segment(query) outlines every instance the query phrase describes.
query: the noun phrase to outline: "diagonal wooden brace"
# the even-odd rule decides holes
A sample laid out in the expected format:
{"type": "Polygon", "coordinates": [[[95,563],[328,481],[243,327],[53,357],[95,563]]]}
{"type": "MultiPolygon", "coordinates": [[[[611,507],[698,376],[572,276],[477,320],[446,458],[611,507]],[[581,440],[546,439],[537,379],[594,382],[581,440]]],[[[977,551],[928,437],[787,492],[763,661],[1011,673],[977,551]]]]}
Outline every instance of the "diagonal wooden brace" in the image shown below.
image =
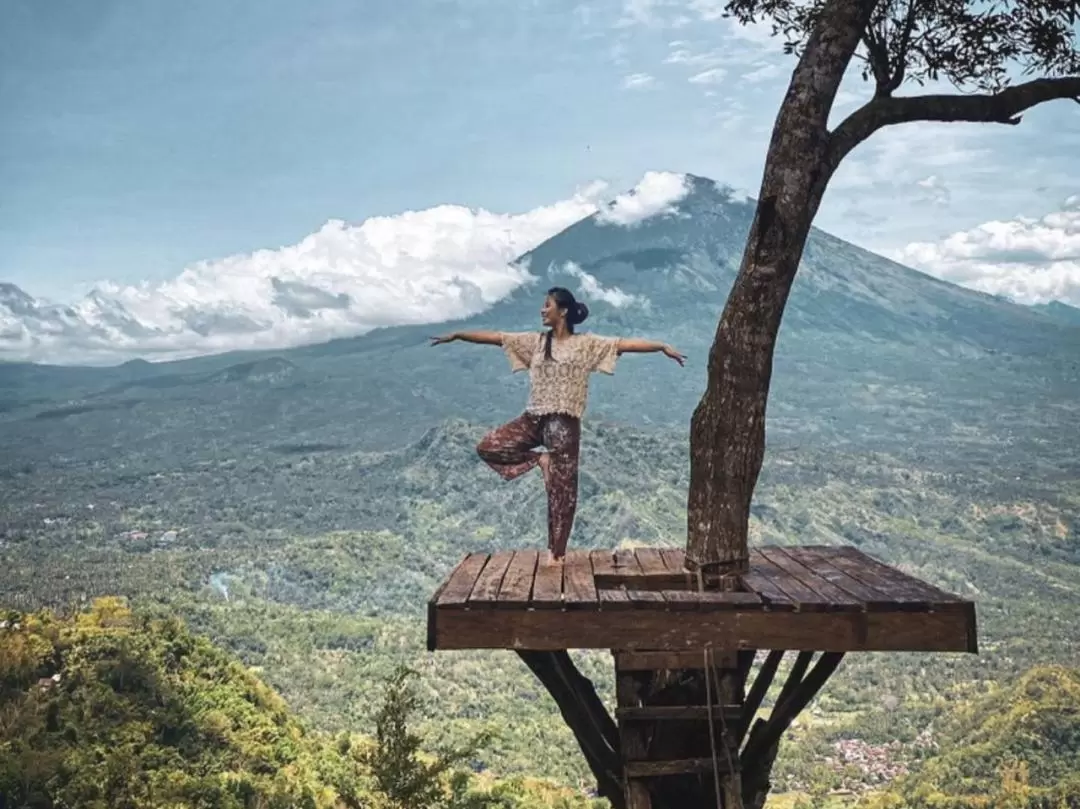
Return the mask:
{"type": "Polygon", "coordinates": [[[566,651],[547,651],[517,650],[518,655],[551,694],[567,724],[573,733],[593,774],[597,780],[599,795],[605,798],[617,809],[625,805],[617,726],[599,698],[591,681],[579,672],[566,651]]]}

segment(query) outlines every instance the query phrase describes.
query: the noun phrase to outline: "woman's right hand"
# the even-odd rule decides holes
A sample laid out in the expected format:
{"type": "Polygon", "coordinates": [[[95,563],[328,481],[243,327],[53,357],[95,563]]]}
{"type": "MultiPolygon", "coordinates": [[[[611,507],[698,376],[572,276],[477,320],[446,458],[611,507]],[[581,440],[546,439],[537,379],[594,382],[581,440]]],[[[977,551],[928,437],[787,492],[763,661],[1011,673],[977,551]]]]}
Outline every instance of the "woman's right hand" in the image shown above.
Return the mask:
{"type": "Polygon", "coordinates": [[[457,339],[456,333],[447,335],[429,338],[431,341],[430,345],[433,346],[451,342],[457,339]]]}

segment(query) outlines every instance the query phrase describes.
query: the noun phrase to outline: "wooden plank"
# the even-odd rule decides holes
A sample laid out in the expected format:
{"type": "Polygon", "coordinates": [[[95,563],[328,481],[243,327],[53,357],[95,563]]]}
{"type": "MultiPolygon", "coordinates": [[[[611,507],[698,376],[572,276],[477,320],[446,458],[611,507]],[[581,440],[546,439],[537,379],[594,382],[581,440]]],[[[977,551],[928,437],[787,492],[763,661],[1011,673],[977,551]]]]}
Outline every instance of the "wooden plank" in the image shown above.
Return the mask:
{"type": "Polygon", "coordinates": [[[564,604],[569,609],[595,609],[599,608],[599,603],[589,551],[571,551],[566,554],[564,561],[564,604]]]}
{"type": "Polygon", "coordinates": [[[684,549],[664,548],[659,550],[669,572],[687,575],[693,575],[685,569],[685,553],[684,549]]]}
{"type": "Polygon", "coordinates": [[[539,650],[598,649],[669,651],[699,650],[708,646],[718,650],[757,649],[785,649],[795,651],[884,651],[963,652],[973,650],[974,615],[970,613],[943,612],[905,612],[853,613],[753,611],[697,612],[690,621],[686,613],[662,609],[600,610],[589,615],[589,620],[570,620],[564,612],[550,609],[465,611],[438,607],[436,619],[436,649],[535,649],[539,650]]]}
{"type": "Polygon", "coordinates": [[[458,564],[449,577],[437,603],[438,609],[465,608],[470,594],[477,578],[483,570],[489,555],[485,553],[470,553],[458,564]]]}
{"type": "Polygon", "coordinates": [[[925,598],[922,592],[902,585],[898,586],[880,576],[876,570],[863,564],[861,559],[850,556],[842,552],[840,548],[820,546],[823,553],[834,566],[867,585],[888,595],[892,599],[891,610],[920,612],[929,611],[933,602],[925,598]]]}
{"type": "Polygon", "coordinates": [[[469,596],[467,604],[468,608],[493,608],[496,604],[501,584],[514,555],[513,551],[500,551],[491,555],[477,579],[469,596]]]}
{"type": "Polygon", "coordinates": [[[436,628],[437,616],[436,607],[438,600],[448,584],[445,580],[437,589],[428,602],[427,607],[427,621],[426,640],[427,650],[431,652],[436,650],[436,628]]]}
{"type": "Polygon", "coordinates": [[[669,761],[628,761],[625,765],[626,778],[642,778],[686,774],[708,774],[717,771],[723,774],[729,773],[729,769],[726,757],[721,756],[716,760],[709,758],[700,758],[669,761]]]}
{"type": "Polygon", "coordinates": [[[777,565],[759,549],[755,549],[752,553],[751,558],[752,570],[769,578],[776,587],[786,593],[800,611],[836,611],[828,600],[798,579],[777,565]]]}
{"type": "MultiPolygon", "coordinates": [[[[647,608],[654,609],[659,605],[663,605],[665,601],[664,596],[658,592],[634,588],[628,583],[625,588],[627,596],[631,605],[636,608],[647,608]]],[[[644,576],[639,562],[634,551],[621,549],[615,552],[615,564],[616,570],[630,576],[644,576]]]]}
{"type": "Polygon", "coordinates": [[[825,579],[816,575],[815,569],[792,556],[782,547],[760,548],[760,554],[786,573],[809,588],[828,604],[828,609],[839,611],[859,611],[865,609],[863,602],[825,579]]]}
{"type": "Polygon", "coordinates": [[[590,552],[590,559],[593,569],[594,574],[597,578],[605,576],[609,576],[613,577],[621,575],[621,571],[617,573],[616,566],[616,552],[609,550],[594,550],[590,552]]]}
{"type": "Polygon", "coordinates": [[[642,572],[646,577],[658,575],[665,577],[669,576],[669,571],[658,548],[637,548],[634,553],[642,572]]]}
{"type": "MultiPolygon", "coordinates": [[[[616,718],[620,721],[708,721],[710,716],[709,706],[670,705],[647,705],[641,706],[620,707],[616,709],[616,718]]],[[[714,722],[735,725],[741,720],[741,707],[736,705],[721,706],[713,705],[711,713],[714,722]]]]}
{"type": "Polygon", "coordinates": [[[527,550],[514,551],[513,558],[504,576],[498,593],[497,607],[509,609],[523,608],[529,604],[539,555],[537,551],[527,550]]]}
{"type": "MultiPolygon", "coordinates": [[[[689,651],[614,651],[616,671],[647,671],[679,669],[694,669],[701,670],[708,667],[704,649],[689,651]]],[[[735,665],[736,652],[714,652],[710,661],[714,667],[725,668],[735,665]]]]}
{"type": "Polygon", "coordinates": [[[836,567],[832,561],[833,554],[823,552],[822,547],[801,546],[787,549],[788,553],[805,564],[812,567],[818,575],[862,601],[869,611],[887,611],[896,609],[895,600],[887,593],[872,587],[836,567]]]}
{"type": "MultiPolygon", "coordinates": [[[[610,551],[595,550],[590,552],[590,561],[593,569],[594,581],[599,584],[603,577],[609,575],[614,576],[615,566],[614,552],[610,551]]],[[[598,599],[602,609],[629,609],[631,605],[623,587],[598,587],[598,599]]]]}
{"type": "Polygon", "coordinates": [[[795,610],[796,602],[784,591],[775,584],[770,577],[755,564],[761,557],[755,550],[751,550],[749,573],[741,574],[740,581],[744,587],[757,594],[767,604],[770,609],[786,609],[795,610]]]}
{"type": "Polygon", "coordinates": [[[531,605],[538,609],[560,609],[563,604],[563,577],[565,564],[561,563],[553,563],[542,557],[538,562],[533,587],[531,605]]]}
{"type": "Polygon", "coordinates": [[[675,610],[692,611],[701,610],[731,610],[764,609],[766,605],[756,593],[741,592],[664,590],[663,592],[668,608],[675,610]]]}
{"type": "Polygon", "coordinates": [[[670,589],[679,589],[683,590],[696,589],[696,584],[693,579],[684,575],[668,573],[658,573],[646,576],[627,573],[624,568],[621,572],[614,574],[604,574],[596,576],[597,587],[629,587],[633,589],[663,590],[670,589]]]}
{"type": "Polygon", "coordinates": [[[937,606],[942,605],[957,605],[967,603],[956,594],[950,593],[927,582],[905,573],[878,560],[851,546],[844,546],[839,549],[842,555],[859,561],[864,567],[875,571],[883,580],[888,581],[898,587],[903,587],[905,591],[919,594],[921,598],[937,606]]]}

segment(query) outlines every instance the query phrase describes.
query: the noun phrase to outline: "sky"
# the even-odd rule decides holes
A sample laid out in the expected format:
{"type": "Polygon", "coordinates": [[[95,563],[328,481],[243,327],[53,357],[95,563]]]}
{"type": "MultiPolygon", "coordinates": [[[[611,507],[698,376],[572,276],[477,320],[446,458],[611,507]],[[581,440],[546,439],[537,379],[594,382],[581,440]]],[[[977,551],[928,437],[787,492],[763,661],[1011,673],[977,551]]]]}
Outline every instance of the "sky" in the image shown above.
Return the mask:
{"type": "MultiPolygon", "coordinates": [[[[388,297],[414,294],[430,303],[447,297],[486,306],[517,283],[507,260],[595,209],[598,202],[643,183],[662,200],[680,172],[705,176],[752,194],[758,189],[768,136],[794,62],[763,27],[744,28],[722,18],[718,0],[522,0],[369,0],[253,0],[166,2],[159,0],[5,0],[0,9],[0,278],[39,298],[76,305],[87,318],[119,307],[145,331],[165,331],[176,307],[206,307],[213,323],[251,321],[248,331],[272,328],[238,304],[255,284],[284,300],[302,294],[331,311],[344,276],[388,297]]],[[[1073,102],[1053,102],[1029,113],[1021,126],[916,124],[880,132],[850,155],[831,183],[816,224],[840,237],[952,281],[1031,303],[1058,299],[1080,306],[1080,113],[1073,102]]],[[[852,73],[838,97],[835,120],[866,98],[868,88],[852,73]]],[[[24,327],[11,314],[0,332],[24,327]]],[[[225,335],[204,349],[228,347],[225,335]]]]}

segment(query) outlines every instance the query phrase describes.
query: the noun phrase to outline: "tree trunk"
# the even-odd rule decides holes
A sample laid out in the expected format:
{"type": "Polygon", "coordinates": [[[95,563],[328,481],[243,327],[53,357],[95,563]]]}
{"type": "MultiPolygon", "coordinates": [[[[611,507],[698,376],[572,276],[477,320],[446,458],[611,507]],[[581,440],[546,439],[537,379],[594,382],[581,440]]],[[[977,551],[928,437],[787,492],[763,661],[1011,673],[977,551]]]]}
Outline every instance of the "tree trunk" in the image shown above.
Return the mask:
{"type": "Polygon", "coordinates": [[[755,215],[739,271],[721,317],[709,358],[707,387],[691,421],[691,469],[688,514],[687,566],[723,575],[747,570],[749,508],[764,456],[766,407],[775,343],[788,296],[813,221],[832,172],[828,118],[839,85],[877,0],[828,0],[794,72],[772,134],[755,215]]]}

